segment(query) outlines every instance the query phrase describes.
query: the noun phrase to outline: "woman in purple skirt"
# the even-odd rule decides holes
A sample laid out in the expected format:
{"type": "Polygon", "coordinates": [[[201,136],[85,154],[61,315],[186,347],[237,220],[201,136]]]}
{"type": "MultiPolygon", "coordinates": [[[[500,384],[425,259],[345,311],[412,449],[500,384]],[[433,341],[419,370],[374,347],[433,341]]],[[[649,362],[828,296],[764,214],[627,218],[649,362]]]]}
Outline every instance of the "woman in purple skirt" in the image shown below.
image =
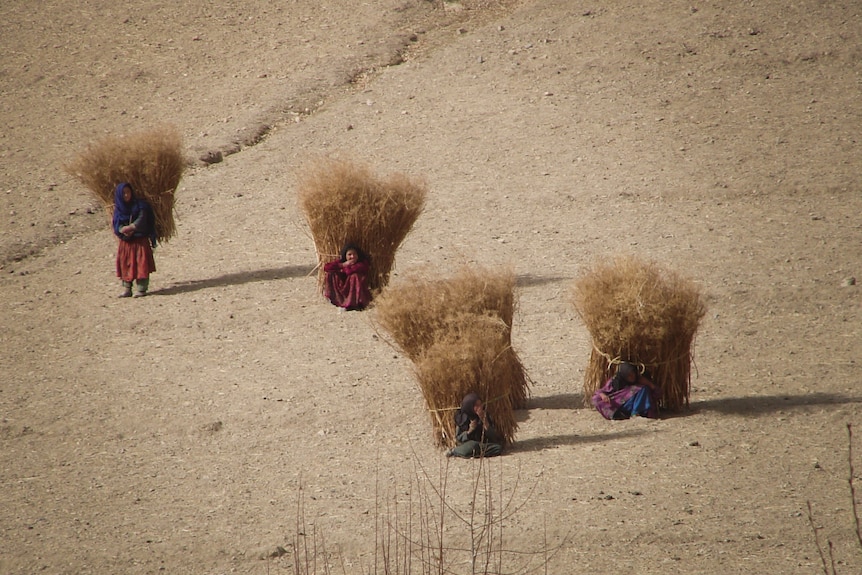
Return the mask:
{"type": "Polygon", "coordinates": [[[661,389],[647,377],[639,372],[635,364],[625,363],[620,363],[614,376],[609,379],[602,388],[596,391],[592,398],[592,404],[606,419],[613,420],[627,419],[636,416],[654,418],[658,418],[658,400],[661,396],[661,389]]]}

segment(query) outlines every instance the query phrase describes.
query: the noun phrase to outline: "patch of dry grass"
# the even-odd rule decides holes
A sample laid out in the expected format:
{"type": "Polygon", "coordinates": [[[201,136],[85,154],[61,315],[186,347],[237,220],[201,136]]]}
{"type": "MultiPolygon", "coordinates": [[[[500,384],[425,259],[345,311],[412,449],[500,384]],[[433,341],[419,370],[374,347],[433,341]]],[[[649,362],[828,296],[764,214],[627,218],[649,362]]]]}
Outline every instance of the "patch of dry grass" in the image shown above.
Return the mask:
{"type": "MultiPolygon", "coordinates": [[[[472,470],[470,497],[459,501],[449,492],[451,458],[440,464],[435,478],[414,454],[413,473],[404,468],[384,481],[378,476],[375,498],[373,541],[369,539],[366,549],[370,551],[367,565],[350,571],[373,574],[405,575],[458,574],[486,575],[506,573],[514,575],[562,572],[554,557],[567,543],[568,535],[559,538],[551,546],[546,533],[542,545],[535,548],[526,547],[517,532],[515,517],[526,510],[536,490],[537,482],[524,482],[520,473],[510,482],[504,474],[505,467],[492,459],[480,458],[472,470]]],[[[267,572],[289,572],[295,575],[327,574],[337,572],[347,573],[346,558],[330,551],[339,547],[328,544],[325,527],[321,527],[321,517],[309,522],[306,513],[304,488],[300,486],[297,503],[295,532],[292,541],[279,545],[260,557],[267,560],[267,572]]]]}

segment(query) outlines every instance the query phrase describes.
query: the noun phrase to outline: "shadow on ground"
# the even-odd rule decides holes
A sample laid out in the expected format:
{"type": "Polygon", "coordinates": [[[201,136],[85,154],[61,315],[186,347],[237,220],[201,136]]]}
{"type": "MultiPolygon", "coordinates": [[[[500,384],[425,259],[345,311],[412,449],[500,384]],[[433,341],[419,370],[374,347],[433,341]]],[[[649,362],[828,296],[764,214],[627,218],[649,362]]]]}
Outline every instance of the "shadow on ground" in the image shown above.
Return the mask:
{"type": "Polygon", "coordinates": [[[787,409],[801,408],[818,405],[837,405],[855,403],[862,403],[862,397],[855,397],[829,393],[812,393],[801,395],[778,395],[723,398],[691,402],[690,412],[683,412],[670,414],[671,417],[685,416],[702,411],[717,411],[722,413],[743,415],[767,413],[787,409]]]}
{"type": "Polygon", "coordinates": [[[549,409],[576,410],[585,407],[583,401],[583,395],[576,393],[565,393],[543,397],[532,397],[528,399],[525,407],[515,411],[515,419],[520,424],[527,422],[530,418],[530,411],[536,409],[549,409]]]}
{"type": "Polygon", "coordinates": [[[170,286],[162,289],[150,291],[150,295],[172,295],[191,292],[209,288],[238,285],[253,282],[278,280],[290,278],[304,277],[312,274],[316,268],[312,266],[287,266],[285,267],[232,273],[212,278],[182,282],[170,286]]]}
{"type": "Polygon", "coordinates": [[[526,409],[577,409],[585,407],[583,394],[579,393],[569,393],[565,394],[561,394],[544,397],[533,397],[528,400],[526,409]]]}
{"type": "Polygon", "coordinates": [[[594,435],[584,435],[570,434],[542,437],[538,437],[517,441],[506,450],[509,453],[514,453],[532,451],[540,451],[551,448],[567,445],[601,443],[634,437],[641,435],[646,431],[631,429],[622,431],[618,433],[605,433],[594,435]]]}
{"type": "Polygon", "coordinates": [[[516,279],[516,285],[523,288],[526,287],[538,286],[567,280],[571,279],[557,276],[547,277],[538,276],[531,274],[519,274],[516,279]]]}
{"type": "MultiPolygon", "coordinates": [[[[801,395],[777,395],[721,398],[690,402],[690,408],[677,411],[662,411],[660,419],[672,419],[696,415],[701,412],[714,411],[727,414],[753,415],[789,409],[801,408],[818,405],[836,405],[856,403],[862,403],[862,397],[857,397],[828,393],[812,393],[801,395]]],[[[584,395],[579,393],[571,393],[540,397],[533,397],[528,400],[526,408],[518,411],[517,418],[520,423],[529,420],[529,409],[561,409],[572,410],[585,408],[593,409],[584,403],[584,395]]]]}

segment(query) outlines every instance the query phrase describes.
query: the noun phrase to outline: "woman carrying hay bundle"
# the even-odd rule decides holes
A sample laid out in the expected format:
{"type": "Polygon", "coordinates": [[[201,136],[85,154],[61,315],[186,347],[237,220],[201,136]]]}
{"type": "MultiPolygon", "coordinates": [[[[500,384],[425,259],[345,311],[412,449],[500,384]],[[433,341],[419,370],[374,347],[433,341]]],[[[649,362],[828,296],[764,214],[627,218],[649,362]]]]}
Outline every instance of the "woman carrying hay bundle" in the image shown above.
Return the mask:
{"type": "Polygon", "coordinates": [[[167,125],[124,137],[109,136],[89,146],[64,168],[87,188],[102,203],[112,221],[113,232],[119,239],[116,267],[124,288],[121,297],[131,297],[133,284],[137,283],[135,297],[141,297],[147,294],[149,274],[155,271],[152,249],[157,243],[167,243],[176,233],[174,218],[175,194],[186,165],[183,153],[181,136],[174,126],[167,125]]]}
{"type": "Polygon", "coordinates": [[[658,401],[661,396],[661,390],[647,377],[639,372],[635,365],[624,362],[619,364],[615,375],[608,380],[603,387],[597,390],[592,398],[592,403],[602,416],[609,420],[622,420],[637,416],[649,418],[658,418],[658,401]]]}
{"type": "Polygon", "coordinates": [[[358,246],[348,243],[342,248],[339,259],[327,263],[324,267],[325,276],[324,293],[325,297],[334,305],[349,311],[364,309],[370,302],[372,297],[367,284],[367,277],[369,270],[369,259],[358,246]]]}
{"type": "Polygon", "coordinates": [[[689,406],[691,367],[693,363],[695,334],[706,312],[705,300],[698,284],[663,266],[631,256],[618,256],[609,261],[601,260],[574,282],[572,294],[575,307],[591,335],[592,347],[584,379],[584,397],[585,403],[594,397],[597,390],[606,386],[613,366],[624,360],[650,371],[649,380],[662,390],[660,395],[654,393],[653,399],[662,410],[676,411],[689,406]]]}
{"type": "Polygon", "coordinates": [[[297,198],[308,225],[318,258],[318,287],[321,292],[326,288],[325,266],[345,242],[354,242],[373,256],[368,262],[367,279],[368,290],[376,295],[388,284],[391,271],[394,267],[396,252],[424,208],[428,186],[421,180],[416,180],[401,174],[394,174],[385,178],[378,178],[368,167],[350,160],[343,160],[322,158],[311,163],[298,177],[298,189],[297,198]]]}
{"type": "Polygon", "coordinates": [[[484,404],[476,393],[469,393],[463,398],[460,409],[455,413],[455,421],[457,429],[457,445],[447,452],[447,456],[466,458],[489,457],[501,455],[503,440],[498,433],[492,419],[485,410],[484,404]]]}
{"type": "Polygon", "coordinates": [[[112,223],[114,234],[119,238],[116,262],[116,271],[122,282],[124,288],[119,297],[133,297],[132,288],[135,281],[136,285],[134,297],[142,297],[147,294],[150,273],[156,271],[153,253],[157,236],[153,209],[148,202],[141,198],[136,198],[135,193],[130,184],[124,182],[117,185],[114,192],[114,205],[112,223]]]}

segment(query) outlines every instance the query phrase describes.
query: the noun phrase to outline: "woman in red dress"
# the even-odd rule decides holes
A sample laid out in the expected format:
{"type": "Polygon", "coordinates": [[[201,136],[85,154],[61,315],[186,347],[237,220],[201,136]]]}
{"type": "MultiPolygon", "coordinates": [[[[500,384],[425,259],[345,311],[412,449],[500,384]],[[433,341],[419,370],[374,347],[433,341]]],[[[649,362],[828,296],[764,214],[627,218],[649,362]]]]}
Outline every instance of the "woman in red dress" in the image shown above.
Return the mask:
{"type": "Polygon", "coordinates": [[[116,263],[116,271],[122,282],[123,290],[119,297],[131,297],[133,284],[137,283],[134,297],[146,296],[149,284],[149,275],[156,270],[152,248],[156,246],[156,233],[154,213],[150,204],[141,198],[136,198],[131,185],[125,182],[117,185],[114,195],[114,206],[112,222],[113,230],[119,241],[116,263]]]}
{"type": "Polygon", "coordinates": [[[362,310],[371,302],[371,294],[367,286],[367,276],[369,269],[369,263],[368,258],[359,247],[353,244],[346,244],[342,250],[339,259],[325,264],[324,268],[325,276],[324,295],[333,304],[347,310],[362,310]]]}

